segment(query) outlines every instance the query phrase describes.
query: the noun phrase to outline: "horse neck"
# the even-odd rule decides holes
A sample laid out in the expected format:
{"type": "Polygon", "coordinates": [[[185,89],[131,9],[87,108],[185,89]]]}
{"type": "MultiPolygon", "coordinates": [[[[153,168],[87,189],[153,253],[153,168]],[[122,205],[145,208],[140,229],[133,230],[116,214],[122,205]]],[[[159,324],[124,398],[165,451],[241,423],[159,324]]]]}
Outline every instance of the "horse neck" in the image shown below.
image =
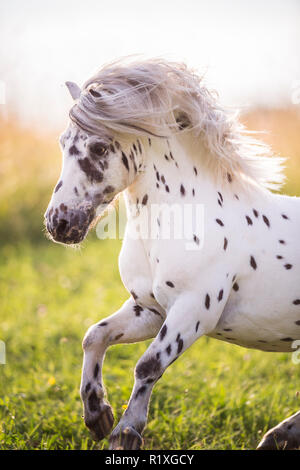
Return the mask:
{"type": "Polygon", "coordinates": [[[213,173],[207,164],[208,160],[207,152],[205,148],[199,140],[194,140],[187,134],[181,138],[174,136],[168,140],[156,139],[151,139],[151,146],[146,139],[143,143],[144,153],[144,167],[143,172],[139,174],[125,192],[125,198],[127,202],[127,208],[131,204],[142,204],[146,201],[147,204],[160,204],[165,203],[169,204],[204,203],[209,206],[211,201],[216,199],[217,191],[217,185],[216,178],[213,177],[213,173]]]}

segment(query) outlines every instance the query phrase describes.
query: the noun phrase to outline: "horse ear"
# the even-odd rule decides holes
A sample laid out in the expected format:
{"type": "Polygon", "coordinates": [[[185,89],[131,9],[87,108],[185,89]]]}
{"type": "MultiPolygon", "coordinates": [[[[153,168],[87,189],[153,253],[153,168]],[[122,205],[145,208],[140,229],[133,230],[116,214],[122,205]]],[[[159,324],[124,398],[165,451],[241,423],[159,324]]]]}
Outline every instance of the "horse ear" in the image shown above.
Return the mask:
{"type": "Polygon", "coordinates": [[[81,91],[80,87],[75,83],[73,82],[67,81],[65,83],[73,99],[75,100],[79,98],[81,91]]]}

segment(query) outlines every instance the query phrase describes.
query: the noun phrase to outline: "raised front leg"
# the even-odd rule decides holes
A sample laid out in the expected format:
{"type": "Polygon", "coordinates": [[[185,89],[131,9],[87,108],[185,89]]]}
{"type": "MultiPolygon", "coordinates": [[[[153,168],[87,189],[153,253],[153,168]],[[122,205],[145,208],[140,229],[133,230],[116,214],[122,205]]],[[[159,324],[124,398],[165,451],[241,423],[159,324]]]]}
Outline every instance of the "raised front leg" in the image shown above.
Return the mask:
{"type": "Polygon", "coordinates": [[[299,411],[282,422],[278,425],[267,432],[264,436],[262,440],[259,444],[257,448],[259,450],[291,450],[300,449],[300,411],[299,411]]]}
{"type": "Polygon", "coordinates": [[[95,440],[100,440],[108,434],[112,428],[114,419],[111,407],[105,400],[105,391],[102,379],[102,367],[106,349],[113,344],[124,343],[131,343],[145,340],[156,336],[163,322],[164,313],[155,309],[150,310],[142,307],[131,298],[124,303],[121,309],[109,317],[90,327],[85,336],[83,343],[84,354],[82,376],[80,392],[84,408],[84,418],[86,426],[90,429],[92,436],[95,440]]]}
{"type": "Polygon", "coordinates": [[[141,434],[146,423],[147,418],[149,401],[154,384],[162,375],[168,366],[178,358],[199,337],[212,331],[216,324],[222,311],[224,303],[215,302],[215,306],[208,311],[208,303],[203,303],[199,297],[188,294],[178,298],[170,310],[166,319],[155,339],[138,362],[135,371],[135,382],[128,406],[119,423],[112,433],[110,439],[110,449],[121,449],[131,450],[138,449],[142,442],[141,434]]]}

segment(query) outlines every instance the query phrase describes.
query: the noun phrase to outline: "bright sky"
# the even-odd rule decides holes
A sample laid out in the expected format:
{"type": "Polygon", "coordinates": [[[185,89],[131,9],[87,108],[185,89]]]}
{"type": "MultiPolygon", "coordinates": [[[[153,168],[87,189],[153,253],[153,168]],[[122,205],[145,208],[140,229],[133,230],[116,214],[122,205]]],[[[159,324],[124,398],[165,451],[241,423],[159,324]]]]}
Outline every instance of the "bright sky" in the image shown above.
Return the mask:
{"type": "Polygon", "coordinates": [[[80,85],[102,64],[124,55],[140,53],[150,56],[162,55],[171,59],[183,60],[193,67],[206,72],[206,81],[220,93],[223,104],[244,107],[255,105],[272,105],[291,104],[291,94],[294,83],[300,80],[300,0],[77,0],[0,0],[0,81],[4,82],[6,93],[6,105],[0,104],[0,113],[12,106],[24,121],[56,129],[64,127],[71,102],[64,85],[65,80],[77,81],[80,85]]]}

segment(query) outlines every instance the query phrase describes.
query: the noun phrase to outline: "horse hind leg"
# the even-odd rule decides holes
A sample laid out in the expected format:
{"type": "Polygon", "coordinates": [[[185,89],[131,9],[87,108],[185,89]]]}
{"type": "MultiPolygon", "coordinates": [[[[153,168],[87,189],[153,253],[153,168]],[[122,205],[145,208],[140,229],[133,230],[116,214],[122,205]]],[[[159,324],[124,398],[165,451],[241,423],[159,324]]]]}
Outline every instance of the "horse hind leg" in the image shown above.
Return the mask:
{"type": "Polygon", "coordinates": [[[257,448],[259,450],[293,450],[300,449],[300,411],[299,411],[288,418],[267,432],[259,444],[257,448]]]}
{"type": "Polygon", "coordinates": [[[136,342],[145,340],[154,337],[159,330],[163,321],[163,315],[154,309],[150,310],[140,306],[130,297],[118,311],[109,317],[90,327],[85,336],[83,343],[84,356],[80,392],[84,410],[84,420],[86,425],[89,429],[94,440],[100,440],[110,433],[113,426],[114,420],[112,408],[105,399],[105,390],[102,378],[102,369],[105,353],[108,347],[115,344],[136,342]]]}

